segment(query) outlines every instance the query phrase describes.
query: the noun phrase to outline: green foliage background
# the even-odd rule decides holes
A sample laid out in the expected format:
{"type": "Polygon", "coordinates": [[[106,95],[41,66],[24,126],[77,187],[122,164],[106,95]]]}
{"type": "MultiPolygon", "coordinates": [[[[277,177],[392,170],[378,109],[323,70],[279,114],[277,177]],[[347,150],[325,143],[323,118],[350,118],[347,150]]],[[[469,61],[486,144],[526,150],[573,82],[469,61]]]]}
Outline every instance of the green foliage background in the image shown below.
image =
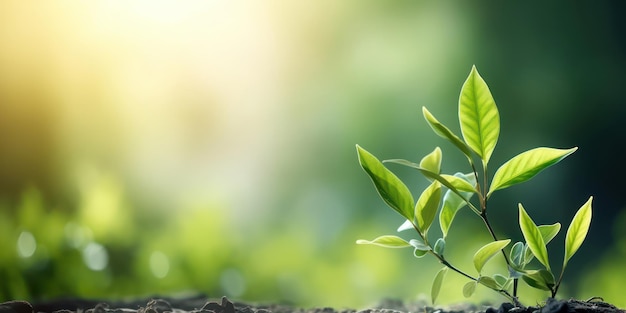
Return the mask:
{"type": "MultiPolygon", "coordinates": [[[[567,223],[589,195],[594,195],[594,214],[588,238],[568,266],[560,297],[599,297],[623,307],[626,248],[622,158],[619,146],[624,138],[626,47],[622,2],[576,4],[532,2],[522,4],[493,2],[360,1],[176,2],[114,1],[86,3],[75,1],[47,2],[9,0],[0,3],[0,300],[49,298],[61,296],[120,297],[197,292],[252,301],[287,301],[306,306],[363,307],[387,296],[409,300],[424,297],[439,266],[434,260],[415,260],[410,253],[355,245],[356,238],[374,238],[398,227],[403,221],[381,201],[358,164],[353,146],[357,143],[383,159],[400,158],[416,161],[440,144],[444,152],[444,172],[465,167],[464,157],[439,141],[420,116],[423,105],[456,132],[458,92],[473,63],[488,83],[500,111],[502,131],[490,164],[499,165],[520,152],[537,146],[580,147],[571,157],[527,183],[502,191],[491,199],[490,208],[496,230],[518,241],[517,203],[521,201],[537,223],[567,223]]],[[[458,214],[445,246],[450,258],[466,260],[458,266],[471,269],[471,255],[490,238],[470,211],[458,214]]],[[[449,272],[439,302],[462,302],[463,278],[449,272]]],[[[409,169],[392,167],[416,194],[428,183],[409,169]]],[[[480,287],[471,301],[501,301],[498,295],[480,287]]],[[[560,258],[565,234],[560,233],[550,247],[560,258]]],[[[548,295],[522,289],[522,299],[543,299],[548,295]]]]}

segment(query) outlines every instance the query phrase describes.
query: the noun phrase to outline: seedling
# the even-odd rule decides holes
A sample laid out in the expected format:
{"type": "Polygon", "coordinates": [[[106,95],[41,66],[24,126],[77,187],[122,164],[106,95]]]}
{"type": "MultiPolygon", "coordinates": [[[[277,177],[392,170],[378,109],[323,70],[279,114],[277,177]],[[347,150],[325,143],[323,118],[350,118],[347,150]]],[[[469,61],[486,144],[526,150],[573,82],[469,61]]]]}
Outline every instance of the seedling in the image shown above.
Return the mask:
{"type": "Polygon", "coordinates": [[[389,248],[412,248],[415,257],[420,258],[428,254],[437,258],[444,266],[435,276],[431,289],[431,300],[435,302],[446,274],[450,270],[467,278],[469,282],[464,285],[462,292],[467,298],[472,295],[479,284],[500,293],[516,305],[520,306],[517,295],[519,278],[534,288],[550,291],[552,298],[557,294],[567,263],[584,241],[591,221],[592,209],[592,196],[578,210],[568,228],[565,240],[565,251],[560,273],[557,279],[550,265],[546,246],[557,234],[561,227],[560,223],[549,225],[536,225],[520,202],[519,207],[519,224],[525,242],[517,242],[506,252],[511,240],[497,238],[487,216],[489,199],[495,192],[529,180],[543,170],[559,162],[577,150],[577,148],[563,149],[541,147],[522,152],[500,166],[489,180],[488,165],[500,134],[500,121],[498,109],[487,85],[473,66],[471,71],[461,90],[458,111],[462,139],[441,123],[424,106],[422,110],[425,120],[436,134],[450,142],[467,158],[471,172],[451,175],[441,173],[442,151],[438,146],[418,163],[399,159],[381,161],[363,148],[357,145],[358,158],[361,166],[372,180],[377,191],[386,204],[407,220],[397,231],[413,229],[418,237],[409,240],[393,235],[386,235],[370,240],[357,240],[357,244],[371,244],[389,248]],[[447,237],[456,213],[466,206],[480,218],[493,240],[480,248],[472,257],[476,273],[471,274],[454,266],[444,255],[447,237]],[[406,185],[382,163],[395,163],[416,169],[431,183],[416,200],[406,185]],[[485,275],[482,271],[486,263],[500,252],[507,266],[506,274],[485,275]],[[427,235],[438,213],[442,237],[434,239],[427,235]],[[534,268],[529,265],[535,257],[543,268],[534,268]],[[480,168],[476,165],[475,159],[480,160],[480,168]]]}

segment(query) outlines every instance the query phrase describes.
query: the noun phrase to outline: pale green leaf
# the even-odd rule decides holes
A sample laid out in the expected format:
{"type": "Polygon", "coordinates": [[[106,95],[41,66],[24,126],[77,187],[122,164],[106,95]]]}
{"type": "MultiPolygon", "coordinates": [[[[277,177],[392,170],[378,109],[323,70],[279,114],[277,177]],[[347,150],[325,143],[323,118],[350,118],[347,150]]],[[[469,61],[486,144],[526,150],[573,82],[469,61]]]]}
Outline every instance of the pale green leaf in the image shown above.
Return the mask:
{"type": "Polygon", "coordinates": [[[496,145],[499,136],[500,128],[500,124],[499,113],[494,100],[487,85],[477,71],[475,66],[473,66],[469,75],[462,87],[459,102],[459,118],[461,127],[461,131],[466,144],[481,157],[483,164],[487,164],[496,145]]]}
{"type": "Polygon", "coordinates": [[[540,231],[542,237],[546,245],[557,235],[561,228],[561,224],[557,222],[557,223],[550,225],[539,225],[538,228],[540,231]]]}
{"type": "Polygon", "coordinates": [[[526,151],[514,157],[499,167],[495,173],[491,183],[490,189],[487,195],[488,198],[494,191],[512,186],[526,181],[532,178],[544,169],[557,163],[578,149],[576,147],[569,149],[560,149],[541,147],[526,151]]]}
{"type": "Polygon", "coordinates": [[[441,199],[441,187],[440,183],[435,181],[424,190],[418,199],[415,208],[415,216],[418,229],[422,234],[426,234],[433,221],[440,203],[441,199]]]}
{"type": "MultiPolygon", "coordinates": [[[[451,183],[443,176],[450,177],[450,175],[441,175],[424,168],[422,168],[419,164],[403,159],[389,159],[382,162],[385,163],[393,163],[409,167],[416,169],[422,173],[425,177],[431,181],[436,180],[446,187],[452,190],[458,194],[460,191],[451,183]]],[[[467,185],[459,182],[455,182],[460,185],[467,186],[467,185]]]]}
{"type": "Polygon", "coordinates": [[[423,114],[426,121],[436,134],[454,144],[465,156],[471,160],[471,152],[468,146],[457,136],[448,128],[437,120],[426,108],[427,107],[422,107],[423,114]]]}
{"type": "Polygon", "coordinates": [[[592,203],[593,197],[590,197],[586,203],[577,211],[567,231],[565,242],[565,254],[563,267],[564,269],[569,260],[581,246],[587,234],[590,224],[592,216],[592,203]]]}
{"type": "Polygon", "coordinates": [[[478,280],[479,283],[491,289],[496,290],[500,290],[500,286],[498,284],[493,278],[486,276],[480,276],[478,280]]]}
{"type": "Polygon", "coordinates": [[[370,177],[382,199],[392,208],[408,220],[414,220],[414,199],[408,187],[394,174],[390,171],[373,155],[364,149],[357,145],[358,158],[361,166],[370,177]]]}
{"type": "Polygon", "coordinates": [[[529,248],[532,252],[535,257],[550,271],[550,268],[546,246],[540,231],[534,222],[529,216],[523,207],[521,203],[519,205],[519,224],[525,240],[529,248]]]}
{"type": "Polygon", "coordinates": [[[444,195],[442,208],[440,212],[439,219],[440,227],[442,231],[444,238],[447,237],[451,224],[458,210],[465,206],[467,202],[460,197],[449,190],[447,190],[444,195]]]}
{"type": "Polygon", "coordinates": [[[510,251],[510,259],[512,263],[513,266],[519,269],[523,268],[526,262],[524,262],[524,244],[521,242],[516,242],[512,247],[510,251]]]}
{"type": "Polygon", "coordinates": [[[433,250],[436,254],[441,255],[443,255],[445,250],[445,239],[441,238],[439,238],[436,242],[433,248],[433,250]]]}
{"type": "Polygon", "coordinates": [[[492,277],[501,289],[505,290],[509,287],[512,280],[500,274],[494,274],[492,277]]]}
{"type": "Polygon", "coordinates": [[[415,248],[415,249],[423,251],[429,251],[431,250],[430,246],[429,246],[425,244],[421,241],[416,239],[411,239],[409,242],[409,244],[415,248]]]}
{"type": "Polygon", "coordinates": [[[404,230],[414,229],[413,222],[409,220],[405,220],[405,222],[401,225],[398,227],[397,232],[406,231],[404,230]]]}
{"type": "MultiPolygon", "coordinates": [[[[402,159],[391,159],[383,161],[385,163],[394,163],[414,168],[420,171],[425,177],[431,181],[435,180],[439,182],[453,192],[458,195],[463,199],[466,198],[461,191],[457,190],[457,189],[454,185],[441,175],[422,168],[418,164],[402,159]]],[[[469,201],[465,201],[475,213],[480,214],[480,213],[469,201]]]]}
{"type": "Polygon", "coordinates": [[[454,176],[453,175],[441,174],[441,177],[445,179],[447,181],[459,191],[462,192],[477,192],[475,186],[473,185],[465,179],[460,177],[454,176]]]}
{"type": "Polygon", "coordinates": [[[525,244],[524,256],[524,260],[525,264],[527,264],[531,262],[534,257],[533,253],[530,249],[528,245],[529,244],[525,244]]]}
{"type": "MultiPolygon", "coordinates": [[[[539,225],[537,226],[540,232],[543,239],[545,246],[557,235],[561,228],[561,224],[557,222],[557,223],[550,225],[539,225]]],[[[534,257],[532,251],[526,246],[524,257],[524,265],[529,263],[534,257]]]]}
{"type": "Polygon", "coordinates": [[[507,239],[505,240],[500,240],[488,243],[479,249],[474,255],[473,259],[474,265],[478,273],[480,274],[484,265],[486,264],[488,260],[509,244],[511,240],[507,239]]]}
{"type": "Polygon", "coordinates": [[[389,235],[384,235],[374,239],[370,241],[361,239],[356,241],[357,244],[366,244],[375,245],[388,248],[403,248],[413,246],[409,242],[397,236],[389,235]]]}
{"type": "Polygon", "coordinates": [[[433,151],[424,157],[420,162],[419,166],[432,172],[439,174],[440,172],[441,163],[442,159],[442,152],[440,148],[436,147],[433,151]]]}
{"type": "MultiPolygon", "coordinates": [[[[462,197],[450,190],[447,190],[444,195],[442,208],[440,212],[439,219],[440,225],[444,239],[447,235],[452,222],[458,210],[468,204],[464,198],[468,200],[473,196],[474,192],[459,192],[464,197],[462,197]]],[[[470,182],[468,183],[474,185],[476,182],[475,177],[473,173],[465,174],[457,173],[453,176],[461,178],[465,180],[470,182]]]]}
{"type": "Polygon", "coordinates": [[[442,269],[438,271],[433,282],[431,290],[431,294],[432,304],[434,305],[437,298],[440,292],[443,281],[444,278],[448,270],[448,267],[443,267],[442,269]]]}
{"type": "MultiPolygon", "coordinates": [[[[557,223],[550,225],[541,225],[537,226],[540,232],[546,246],[558,233],[561,227],[561,224],[557,222],[557,223]]],[[[523,260],[522,266],[528,264],[534,257],[532,252],[527,245],[524,248],[522,256],[523,260]]]]}
{"type": "Polygon", "coordinates": [[[470,281],[465,284],[463,288],[463,293],[464,297],[468,298],[472,296],[474,293],[476,288],[477,282],[475,281],[470,281]]]}

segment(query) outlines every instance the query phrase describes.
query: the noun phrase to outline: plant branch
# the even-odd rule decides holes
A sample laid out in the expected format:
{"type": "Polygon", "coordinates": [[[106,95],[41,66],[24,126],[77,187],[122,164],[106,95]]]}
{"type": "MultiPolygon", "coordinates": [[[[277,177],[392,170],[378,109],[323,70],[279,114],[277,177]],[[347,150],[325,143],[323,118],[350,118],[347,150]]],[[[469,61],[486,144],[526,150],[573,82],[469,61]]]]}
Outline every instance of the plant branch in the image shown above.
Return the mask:
{"type": "MultiPolygon", "coordinates": [[[[498,241],[498,239],[493,229],[488,220],[487,216],[486,211],[483,211],[480,215],[481,218],[485,224],[491,235],[494,241],[498,241]]],[[[510,262],[504,250],[501,250],[501,251],[508,266],[510,266],[510,262]]]]}
{"type": "MultiPolygon", "coordinates": [[[[473,277],[450,264],[442,255],[435,253],[431,250],[430,252],[445,266],[456,272],[461,275],[475,282],[480,283],[480,279],[473,277]]],[[[507,290],[501,289],[495,289],[483,284],[483,285],[492,290],[496,291],[504,296],[514,303],[517,306],[522,306],[517,299],[517,297],[512,296],[507,290]]]]}

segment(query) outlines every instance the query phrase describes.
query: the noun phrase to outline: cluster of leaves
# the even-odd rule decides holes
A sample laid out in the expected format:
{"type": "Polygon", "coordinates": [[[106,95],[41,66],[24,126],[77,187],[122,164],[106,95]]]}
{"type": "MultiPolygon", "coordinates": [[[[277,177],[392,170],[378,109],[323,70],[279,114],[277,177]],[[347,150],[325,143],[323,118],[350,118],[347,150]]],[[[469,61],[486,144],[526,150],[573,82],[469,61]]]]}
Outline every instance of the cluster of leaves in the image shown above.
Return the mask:
{"type": "Polygon", "coordinates": [[[418,163],[397,159],[381,161],[357,144],[358,158],[361,166],[372,180],[380,196],[389,206],[407,220],[397,230],[414,229],[419,237],[408,240],[392,235],[381,236],[372,240],[358,240],[357,244],[371,244],[391,248],[413,248],[415,257],[420,258],[428,253],[438,259],[444,266],[436,275],[431,289],[432,302],[437,299],[445,274],[451,270],[470,279],[463,288],[463,294],[469,298],[479,284],[500,293],[518,306],[517,291],[519,277],[531,287],[550,291],[553,298],[558,291],[567,262],[579,248],[587,235],[592,213],[592,197],[578,210],[568,228],[565,240],[565,251],[560,274],[556,279],[549,262],[546,245],[557,235],[561,227],[560,223],[549,225],[536,225],[520,202],[519,207],[519,224],[525,242],[515,242],[507,253],[505,249],[511,243],[511,239],[498,239],[487,217],[487,202],[494,192],[529,180],[546,168],[559,162],[574,152],[578,148],[562,149],[540,147],[523,152],[501,165],[488,182],[488,164],[499,137],[500,129],[499,112],[487,85],[474,66],[462,87],[459,102],[459,119],[463,140],[441,123],[423,106],[424,118],[436,134],[450,142],[467,157],[472,172],[450,175],[441,173],[442,150],[438,147],[418,163]],[[444,255],[446,239],[456,213],[464,207],[469,207],[483,222],[493,240],[480,248],[473,256],[473,263],[478,276],[473,276],[453,266],[444,255]],[[431,183],[416,200],[406,185],[382,163],[400,164],[417,170],[431,183]],[[483,275],[482,271],[485,264],[500,251],[507,265],[507,274],[483,275]],[[427,235],[439,211],[439,223],[443,237],[433,240],[427,235]],[[544,268],[532,268],[528,266],[535,257],[544,268]],[[481,171],[477,170],[475,159],[480,159],[481,171]]]}

